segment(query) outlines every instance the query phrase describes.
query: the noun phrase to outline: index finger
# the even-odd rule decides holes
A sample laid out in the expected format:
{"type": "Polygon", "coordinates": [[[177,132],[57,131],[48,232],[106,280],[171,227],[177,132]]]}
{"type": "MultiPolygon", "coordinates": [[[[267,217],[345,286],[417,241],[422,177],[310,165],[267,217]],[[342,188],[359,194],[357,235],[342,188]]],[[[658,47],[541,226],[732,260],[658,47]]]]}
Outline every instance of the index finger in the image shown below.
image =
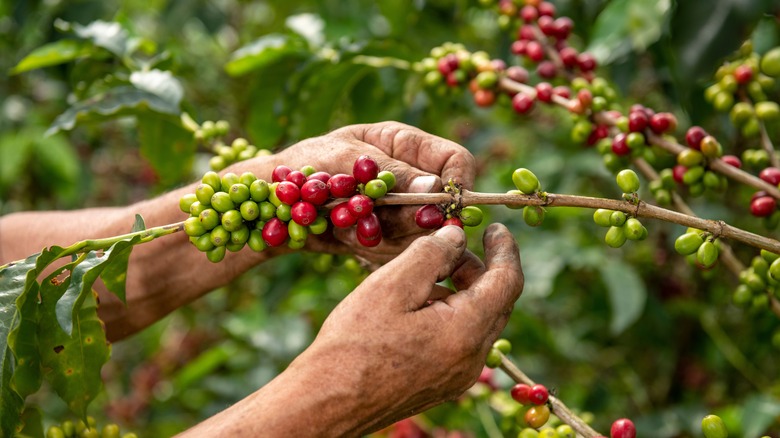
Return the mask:
{"type": "Polygon", "coordinates": [[[467,189],[472,189],[476,167],[474,158],[466,148],[452,141],[430,134],[415,127],[398,122],[384,122],[373,124],[355,125],[345,132],[349,137],[373,145],[389,156],[441,177],[442,182],[446,183],[451,178],[459,182],[467,189]]]}

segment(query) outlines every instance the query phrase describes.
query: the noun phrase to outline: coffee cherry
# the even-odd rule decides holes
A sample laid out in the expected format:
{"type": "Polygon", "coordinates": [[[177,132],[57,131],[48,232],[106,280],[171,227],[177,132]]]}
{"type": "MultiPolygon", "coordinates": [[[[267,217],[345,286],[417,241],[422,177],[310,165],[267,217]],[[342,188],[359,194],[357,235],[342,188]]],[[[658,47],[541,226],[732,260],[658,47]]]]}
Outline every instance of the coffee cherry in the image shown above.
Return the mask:
{"type": "Polygon", "coordinates": [[[263,228],[262,233],[263,240],[265,241],[268,246],[273,247],[280,246],[285,243],[288,237],[288,227],[284,222],[277,218],[272,218],[267,222],[263,228]]]}
{"type": "Polygon", "coordinates": [[[235,205],[239,205],[250,198],[250,194],[249,187],[241,183],[236,183],[231,186],[229,192],[230,198],[235,205]]]}
{"type": "Polygon", "coordinates": [[[609,246],[614,248],[618,248],[624,245],[627,239],[623,226],[611,226],[608,230],[605,236],[605,243],[609,246]]]}
{"type": "Polygon", "coordinates": [[[190,242],[200,251],[205,252],[210,250],[214,248],[214,246],[210,238],[210,233],[207,233],[197,237],[189,237],[190,242]]]}
{"type": "Polygon", "coordinates": [[[356,234],[360,243],[364,246],[372,247],[378,245],[380,242],[382,237],[381,232],[381,226],[378,217],[373,213],[365,217],[361,218],[357,220],[356,229],[356,234]]]}
{"type": "Polygon", "coordinates": [[[331,176],[328,172],[319,171],[309,175],[308,180],[317,180],[322,181],[322,182],[327,184],[331,176]]]}
{"type": "Polygon", "coordinates": [[[225,245],[229,242],[230,238],[230,232],[225,229],[222,225],[219,225],[212,229],[210,233],[210,237],[211,243],[215,246],[221,246],[225,245]]]}
{"type": "Polygon", "coordinates": [[[315,206],[309,202],[299,201],[291,206],[291,219],[298,224],[302,226],[307,226],[314,222],[317,216],[317,211],[315,206]]]}
{"type": "Polygon", "coordinates": [[[557,74],[557,67],[552,61],[546,60],[540,62],[537,67],[537,73],[540,78],[549,79],[555,78],[557,74]]]}
{"type": "Polygon", "coordinates": [[[657,113],[652,116],[649,121],[649,125],[652,131],[657,134],[662,134],[666,132],[672,132],[676,130],[677,126],[677,120],[675,116],[671,113],[665,112],[660,112],[662,113],[657,113]]]}
{"type": "Polygon", "coordinates": [[[240,183],[240,178],[236,173],[228,172],[222,176],[220,190],[224,192],[229,192],[230,187],[234,184],[240,183]]]}
{"type": "Polygon", "coordinates": [[[540,206],[532,206],[531,205],[523,207],[523,219],[528,226],[535,227],[540,225],[543,223],[545,215],[545,210],[540,206]]]}
{"type": "MultiPolygon", "coordinates": [[[[704,157],[702,153],[698,150],[690,149],[685,149],[677,155],[677,163],[681,165],[685,166],[689,168],[696,166],[704,162],[704,157]]],[[[702,143],[700,139],[699,144],[702,143]]]]}
{"type": "Polygon", "coordinates": [[[299,224],[294,221],[291,221],[287,224],[288,228],[288,234],[290,239],[296,241],[301,241],[305,242],[307,238],[308,234],[308,228],[305,226],[299,224]]]}
{"type": "Polygon", "coordinates": [[[212,249],[206,252],[207,259],[213,263],[217,263],[223,260],[226,254],[226,245],[216,246],[212,249]]]}
{"type": "Polygon", "coordinates": [[[211,186],[214,191],[218,191],[221,190],[221,178],[217,173],[213,171],[209,171],[204,174],[201,180],[202,183],[211,186]]]}
{"type": "Polygon", "coordinates": [[[386,187],[387,191],[391,191],[395,187],[396,183],[396,177],[391,171],[383,170],[378,173],[377,178],[385,182],[386,187]]]}
{"type": "Polygon", "coordinates": [[[241,204],[240,208],[240,212],[243,219],[247,221],[252,221],[258,218],[260,214],[260,209],[257,203],[251,200],[247,200],[241,204]]]}
{"type": "Polygon", "coordinates": [[[258,203],[260,213],[259,218],[260,221],[266,221],[276,216],[276,207],[268,201],[258,203]]]}
{"type": "Polygon", "coordinates": [[[686,133],[686,141],[689,146],[694,149],[699,150],[701,141],[707,134],[705,130],[699,126],[691,126],[686,133]]]}
{"type": "Polygon", "coordinates": [[[492,347],[489,351],[485,361],[486,366],[489,368],[496,368],[501,364],[502,360],[502,356],[499,350],[492,347]]]}
{"type": "Polygon", "coordinates": [[[357,181],[354,176],[343,174],[335,174],[327,182],[331,195],[336,198],[347,198],[355,194],[357,187],[357,181]]]}
{"type": "Polygon", "coordinates": [[[610,434],[610,438],[636,438],[636,430],[634,425],[632,421],[624,418],[625,419],[619,419],[614,422],[611,427],[610,434]]]}
{"type": "Polygon", "coordinates": [[[605,209],[597,209],[593,215],[593,219],[596,224],[603,227],[608,227],[612,226],[611,221],[611,216],[614,212],[613,210],[605,209]]]}
{"type": "Polygon", "coordinates": [[[199,184],[195,191],[195,195],[198,201],[202,204],[207,206],[210,205],[211,199],[215,192],[215,191],[210,185],[206,184],[199,184]]]}
{"type": "Polygon", "coordinates": [[[623,226],[627,219],[627,217],[625,213],[621,211],[613,211],[610,215],[610,226],[613,226],[618,227],[623,226]]]}
{"type": "Polygon", "coordinates": [[[715,244],[708,240],[705,240],[702,244],[697,250],[696,259],[699,264],[704,268],[707,269],[713,266],[717,260],[719,251],[715,244]]]}
{"type": "Polygon", "coordinates": [[[627,239],[632,240],[642,240],[647,234],[647,230],[641,223],[638,219],[634,218],[628,218],[623,226],[624,232],[627,239]]]}
{"type": "Polygon", "coordinates": [[[309,226],[309,230],[312,234],[317,235],[324,233],[327,229],[328,222],[324,216],[317,216],[313,222],[309,226]]]}
{"type": "Polygon", "coordinates": [[[597,66],[597,62],[595,58],[592,54],[586,53],[581,53],[577,59],[578,65],[581,71],[586,72],[594,71],[597,66]]]}
{"type": "Polygon", "coordinates": [[[423,206],[418,209],[415,215],[415,222],[420,228],[429,229],[433,229],[440,228],[445,219],[444,213],[442,211],[437,205],[429,204],[423,206]]]}
{"type": "Polygon", "coordinates": [[[707,135],[701,140],[700,144],[700,148],[702,153],[705,157],[712,158],[716,158],[722,156],[722,147],[720,143],[713,136],[707,135]]]}
{"type": "Polygon", "coordinates": [[[521,191],[524,194],[533,194],[540,188],[539,180],[533,172],[525,168],[518,168],[513,172],[512,177],[513,182],[517,189],[521,191]]]}
{"type": "Polygon", "coordinates": [[[484,215],[482,211],[479,207],[473,206],[465,206],[460,212],[459,217],[463,225],[468,226],[478,226],[482,222],[484,215]]]}
{"type": "Polygon", "coordinates": [[[706,438],[728,438],[728,432],[724,423],[722,419],[715,415],[707,415],[702,419],[701,424],[702,431],[705,437],[706,438]]]}
{"type": "Polygon", "coordinates": [[[307,178],[303,173],[299,171],[293,170],[286,176],[285,181],[291,182],[299,188],[306,182],[307,178]]]}
{"type": "Polygon", "coordinates": [[[224,213],[228,211],[232,210],[236,207],[227,192],[216,192],[212,197],[210,202],[213,209],[220,213],[224,213]]]}
{"type": "Polygon", "coordinates": [[[647,126],[649,121],[647,115],[642,111],[634,111],[628,114],[628,127],[630,132],[639,132],[643,131],[647,126]]]}
{"type": "Polygon", "coordinates": [[[764,54],[761,59],[760,64],[760,68],[762,73],[771,77],[776,77],[780,76],[780,47],[775,47],[764,54]]]}
{"type": "Polygon", "coordinates": [[[530,394],[531,387],[523,383],[518,383],[511,388],[510,393],[511,396],[514,400],[523,405],[531,405],[530,394]]]}
{"type": "Polygon", "coordinates": [[[540,82],[535,86],[536,92],[536,97],[539,101],[548,103],[552,100],[553,92],[553,88],[551,84],[547,82],[540,82]]]}
{"type": "Polygon", "coordinates": [[[275,193],[278,199],[283,203],[289,205],[293,204],[299,200],[301,196],[300,189],[295,183],[288,181],[280,182],[276,188],[275,193]]]}
{"type": "Polygon", "coordinates": [[[614,154],[619,156],[623,156],[630,155],[631,151],[628,146],[627,141],[627,134],[623,133],[619,133],[614,137],[611,145],[611,149],[614,154]]]}
{"type": "Polygon", "coordinates": [[[541,405],[545,404],[548,400],[549,396],[549,392],[545,386],[540,384],[535,384],[530,388],[529,393],[529,399],[533,405],[541,405]]]}
{"type": "Polygon", "coordinates": [[[276,208],[276,217],[285,222],[289,222],[292,218],[292,206],[287,204],[283,203],[276,208]]]}
{"type": "Polygon", "coordinates": [[[751,203],[750,208],[752,214],[757,217],[766,217],[771,215],[775,211],[776,207],[776,203],[775,199],[769,196],[763,196],[754,199],[751,203]]]}
{"type": "Polygon", "coordinates": [[[262,232],[256,229],[250,231],[250,235],[247,241],[247,246],[249,246],[252,251],[258,252],[262,252],[267,246],[262,236],[262,232]]]}
{"type": "Polygon", "coordinates": [[[534,100],[530,95],[521,92],[512,97],[512,105],[515,111],[520,114],[524,114],[528,112],[533,108],[534,100]]]}
{"type": "Polygon", "coordinates": [[[210,158],[209,163],[209,167],[214,171],[219,171],[225,168],[229,163],[222,157],[217,155],[210,158]]]}
{"type": "Polygon", "coordinates": [[[362,155],[358,157],[353,166],[353,175],[358,182],[365,184],[376,178],[379,172],[379,167],[376,161],[367,155],[362,155]]]}
{"type": "Polygon", "coordinates": [[[541,405],[539,406],[533,406],[525,412],[524,418],[526,422],[529,426],[537,429],[541,427],[546,424],[549,419],[550,415],[550,408],[546,405],[541,405]]]}
{"type": "Polygon", "coordinates": [[[280,182],[285,181],[287,176],[293,170],[287,166],[283,165],[278,165],[280,166],[275,167],[272,173],[272,182],[280,182]]]}
{"type": "Polygon", "coordinates": [[[633,193],[638,191],[640,186],[640,182],[638,176],[633,170],[625,169],[618,173],[616,177],[616,181],[621,190],[625,193],[633,193]]]}
{"type": "Polygon", "coordinates": [[[386,194],[388,190],[386,183],[382,180],[378,178],[374,178],[364,185],[364,193],[372,199],[376,199],[380,198],[386,194]]]}
{"type": "Polygon", "coordinates": [[[520,83],[527,83],[529,79],[529,75],[528,71],[524,68],[520,66],[511,66],[506,70],[505,74],[507,78],[520,83]]]}
{"type": "Polygon", "coordinates": [[[203,227],[207,231],[212,229],[220,223],[220,218],[218,212],[213,209],[209,208],[204,210],[198,215],[198,219],[203,227]]]}
{"type": "Polygon", "coordinates": [[[189,236],[196,237],[203,235],[207,231],[200,222],[198,217],[190,217],[184,221],[184,229],[185,233],[189,236]]]}
{"type": "Polygon", "coordinates": [[[250,196],[252,200],[258,203],[265,201],[268,198],[270,190],[267,182],[261,179],[256,179],[258,180],[253,181],[249,187],[250,196]]]}
{"type": "Polygon", "coordinates": [[[350,227],[356,223],[357,219],[350,213],[347,200],[336,205],[330,212],[330,219],[334,226],[341,228],[346,228],[350,227]]]}
{"type": "Polygon", "coordinates": [[[773,167],[767,167],[760,172],[759,175],[760,178],[770,184],[777,186],[780,182],[780,169],[773,167]]]}
{"type": "Polygon", "coordinates": [[[241,224],[241,226],[235,231],[231,232],[230,241],[233,245],[243,245],[248,239],[250,234],[250,230],[245,224],[241,224]]]}
{"type": "Polygon", "coordinates": [[[189,214],[191,206],[194,202],[198,202],[196,195],[193,193],[187,193],[180,198],[179,202],[179,206],[182,211],[189,214]]]}
{"type": "Polygon", "coordinates": [[[349,211],[351,215],[358,219],[370,215],[373,211],[374,204],[372,199],[365,195],[358,194],[351,197],[347,202],[347,206],[349,211]]]}
{"type": "Polygon", "coordinates": [[[326,183],[316,179],[311,179],[304,183],[300,190],[300,195],[301,199],[314,205],[322,205],[327,201],[330,195],[326,183]]]}
{"type": "Polygon", "coordinates": [[[674,245],[675,249],[679,254],[683,255],[687,255],[695,253],[697,251],[704,241],[700,234],[697,232],[688,232],[676,238],[674,245]]]}
{"type": "Polygon", "coordinates": [[[228,231],[232,232],[238,229],[243,223],[243,218],[241,214],[238,210],[230,210],[222,214],[221,220],[221,224],[223,228],[228,231]]]}

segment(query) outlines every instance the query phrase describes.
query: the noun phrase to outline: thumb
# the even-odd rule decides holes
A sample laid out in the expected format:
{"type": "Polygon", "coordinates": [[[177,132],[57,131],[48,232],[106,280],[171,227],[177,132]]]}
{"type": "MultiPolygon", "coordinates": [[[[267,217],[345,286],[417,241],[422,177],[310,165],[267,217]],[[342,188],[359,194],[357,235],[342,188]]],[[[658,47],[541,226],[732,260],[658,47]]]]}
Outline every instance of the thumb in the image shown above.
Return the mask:
{"type": "Polygon", "coordinates": [[[434,290],[437,282],[445,279],[450,276],[466,249],[466,237],[463,229],[452,225],[441,228],[431,235],[417,239],[397,257],[369,276],[367,280],[371,280],[372,290],[385,293],[387,299],[391,301],[390,305],[401,308],[405,311],[412,311],[421,308],[429,298],[434,290]],[[384,291],[391,291],[387,295],[384,291]]]}

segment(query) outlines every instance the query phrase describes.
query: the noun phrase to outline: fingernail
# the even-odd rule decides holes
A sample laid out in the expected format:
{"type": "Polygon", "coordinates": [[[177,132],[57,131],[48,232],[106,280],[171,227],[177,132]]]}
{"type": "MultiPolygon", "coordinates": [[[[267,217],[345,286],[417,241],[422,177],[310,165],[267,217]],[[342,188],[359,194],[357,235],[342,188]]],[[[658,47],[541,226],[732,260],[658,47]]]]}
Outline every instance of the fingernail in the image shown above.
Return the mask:
{"type": "Polygon", "coordinates": [[[411,183],[408,189],[408,192],[417,193],[425,193],[430,192],[433,188],[436,181],[436,176],[432,175],[428,175],[426,176],[420,176],[414,179],[411,183]]]}
{"type": "Polygon", "coordinates": [[[464,245],[466,240],[465,233],[460,227],[453,225],[448,225],[434,232],[435,236],[443,239],[451,243],[457,247],[464,245]]]}

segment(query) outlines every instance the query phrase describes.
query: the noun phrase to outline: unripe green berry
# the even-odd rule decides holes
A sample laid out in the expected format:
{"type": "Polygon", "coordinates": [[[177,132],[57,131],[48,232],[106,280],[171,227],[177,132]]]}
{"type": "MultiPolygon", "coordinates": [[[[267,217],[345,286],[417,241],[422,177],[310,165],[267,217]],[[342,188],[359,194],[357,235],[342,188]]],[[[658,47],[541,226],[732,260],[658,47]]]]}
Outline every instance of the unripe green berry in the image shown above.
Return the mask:
{"type": "Polygon", "coordinates": [[[220,191],[214,194],[211,199],[211,204],[212,208],[218,212],[223,213],[234,209],[235,205],[231,199],[229,193],[220,191]]]}
{"type": "Polygon", "coordinates": [[[215,192],[211,186],[207,184],[199,184],[196,189],[195,194],[199,202],[204,205],[210,205],[211,199],[215,192]]]}
{"type": "Polygon", "coordinates": [[[278,197],[276,194],[276,189],[279,183],[273,183],[268,185],[269,188],[268,201],[272,203],[275,207],[279,207],[282,203],[282,202],[278,197]]]}
{"type": "Polygon", "coordinates": [[[230,232],[226,230],[223,226],[219,225],[210,231],[210,239],[212,243],[216,246],[224,246],[229,242],[230,238],[230,232]]]}
{"type": "Polygon", "coordinates": [[[687,255],[695,253],[697,251],[704,241],[700,234],[696,232],[687,232],[677,238],[674,245],[675,249],[679,254],[683,255],[687,255]]]}
{"type": "Polygon", "coordinates": [[[298,241],[305,241],[308,235],[308,231],[307,226],[300,225],[294,221],[290,221],[288,224],[288,232],[290,239],[298,241]]]}
{"type": "Polygon", "coordinates": [[[753,292],[748,286],[744,284],[739,284],[735,290],[732,296],[732,302],[736,305],[742,307],[747,305],[752,302],[753,298],[753,292]]]}
{"type": "Polygon", "coordinates": [[[381,179],[377,179],[371,180],[365,184],[364,191],[365,195],[373,199],[377,199],[380,198],[386,194],[388,190],[386,183],[381,179]]]}
{"type": "Polygon", "coordinates": [[[205,205],[200,203],[199,201],[196,201],[191,204],[190,209],[190,215],[194,217],[198,217],[201,212],[209,208],[209,207],[205,205]]]}
{"type": "Polygon", "coordinates": [[[728,432],[724,423],[722,419],[715,415],[708,415],[703,418],[701,423],[702,431],[705,437],[706,438],[728,438],[728,432]]]}
{"type": "Polygon", "coordinates": [[[306,240],[295,240],[289,239],[287,243],[288,248],[295,250],[301,249],[305,246],[306,240]]]}
{"type": "MultiPolygon", "coordinates": [[[[766,288],[766,284],[764,280],[754,272],[752,272],[747,275],[745,279],[745,283],[752,291],[757,292],[764,292],[766,288]]],[[[771,265],[770,267],[770,273],[771,271],[771,265]]]]}
{"type": "Polygon", "coordinates": [[[621,211],[613,211],[611,215],[610,216],[610,226],[617,227],[619,227],[623,225],[626,221],[627,217],[625,213],[621,211]]]}
{"type": "Polygon", "coordinates": [[[249,239],[250,231],[246,224],[242,224],[237,230],[231,232],[230,243],[236,245],[245,243],[249,239]]]}
{"type": "Polygon", "coordinates": [[[502,361],[501,352],[495,348],[491,348],[486,358],[485,363],[487,367],[491,368],[495,368],[500,365],[502,361]]]}
{"type": "Polygon", "coordinates": [[[614,211],[607,209],[597,209],[593,215],[593,219],[596,224],[603,227],[607,227],[611,226],[611,216],[614,211]]]}
{"type": "Polygon", "coordinates": [[[251,183],[249,187],[250,193],[252,200],[259,203],[266,200],[268,198],[270,191],[268,183],[264,180],[258,179],[251,183]]]}
{"type": "Polygon", "coordinates": [[[179,206],[182,211],[186,213],[189,213],[192,204],[197,201],[197,196],[193,193],[187,193],[180,198],[179,202],[179,206]]]}
{"type": "Polygon", "coordinates": [[[206,230],[200,222],[198,217],[190,217],[184,221],[184,229],[185,233],[189,236],[193,236],[197,237],[206,233],[206,230]]]}
{"type": "Polygon", "coordinates": [[[212,249],[206,252],[207,259],[213,263],[217,263],[223,260],[225,256],[226,252],[226,245],[216,246],[212,249]]]}
{"type": "Polygon", "coordinates": [[[232,148],[223,144],[215,147],[214,149],[218,156],[224,159],[227,164],[231,163],[235,161],[237,157],[236,151],[232,148]]]}
{"type": "Polygon", "coordinates": [[[719,251],[715,244],[708,240],[703,242],[698,249],[696,257],[697,261],[701,266],[705,268],[709,268],[714,265],[718,258],[719,251]]]}
{"type": "Polygon", "coordinates": [[[631,151],[641,149],[646,144],[645,137],[641,132],[630,132],[626,138],[626,143],[631,151]]]}
{"type": "Polygon", "coordinates": [[[253,182],[257,180],[256,176],[251,172],[245,172],[240,176],[239,181],[240,183],[246,185],[244,186],[250,187],[253,182]]]}
{"type": "Polygon", "coordinates": [[[484,215],[482,211],[479,207],[473,206],[467,206],[460,210],[460,218],[464,226],[477,226],[483,221],[484,215]]]}
{"type": "Polygon", "coordinates": [[[213,171],[209,171],[204,174],[201,180],[202,183],[211,186],[215,192],[221,190],[221,178],[217,173],[213,171]]]}
{"type": "Polygon", "coordinates": [[[760,252],[761,257],[765,259],[768,263],[771,263],[780,258],[780,255],[777,254],[763,249],[760,252]]]}
{"type": "Polygon", "coordinates": [[[260,210],[260,214],[259,219],[262,221],[267,221],[276,216],[276,207],[272,203],[265,201],[267,202],[260,202],[258,205],[260,210]]]}
{"type": "Polygon", "coordinates": [[[328,224],[327,219],[323,216],[317,216],[313,222],[309,226],[309,230],[312,234],[317,235],[324,233],[327,229],[328,224]]]}
{"type": "Polygon", "coordinates": [[[526,224],[532,227],[540,226],[544,220],[545,213],[544,209],[540,206],[532,206],[530,205],[523,208],[523,218],[526,224]]]}
{"type": "Polygon", "coordinates": [[[204,210],[199,214],[198,218],[202,225],[205,230],[210,230],[220,224],[220,218],[218,212],[215,210],[210,208],[204,210]]]}
{"type": "Polygon", "coordinates": [[[227,167],[228,163],[223,157],[219,156],[213,156],[209,161],[209,167],[214,171],[219,171],[227,167]]]}
{"type": "Polygon", "coordinates": [[[285,222],[289,222],[291,219],[291,206],[286,204],[280,204],[276,209],[276,217],[285,222]]]}
{"type": "Polygon", "coordinates": [[[502,338],[500,338],[493,343],[492,347],[499,350],[501,353],[505,354],[509,354],[511,350],[512,347],[510,342],[506,339],[502,338]]]}
{"type": "Polygon", "coordinates": [[[47,431],[46,436],[46,438],[65,438],[65,435],[63,431],[60,427],[55,426],[51,426],[47,431]]]}
{"type": "Polygon", "coordinates": [[[575,438],[576,435],[573,429],[570,425],[566,424],[562,424],[562,425],[557,426],[556,431],[558,438],[575,438]]]}
{"type": "Polygon", "coordinates": [[[696,166],[700,164],[704,161],[704,157],[702,153],[697,150],[688,148],[684,150],[677,155],[677,163],[681,165],[685,166],[689,168],[696,166]]]}
{"type": "Polygon", "coordinates": [[[210,233],[207,233],[200,236],[194,237],[189,238],[190,242],[200,251],[204,252],[213,249],[215,245],[211,241],[210,233]]]}
{"type": "Polygon", "coordinates": [[[238,210],[230,210],[222,214],[221,220],[221,224],[227,231],[232,232],[239,229],[243,223],[243,218],[238,210]]]}
{"type": "Polygon", "coordinates": [[[101,433],[101,438],[120,438],[120,429],[118,425],[112,423],[104,426],[101,433]]]}
{"type": "Polygon", "coordinates": [[[252,251],[257,252],[262,252],[267,246],[265,242],[262,237],[262,231],[257,229],[249,231],[251,232],[247,241],[247,246],[249,246],[252,251]]]}
{"type": "Polygon", "coordinates": [[[221,181],[220,190],[224,192],[229,192],[230,187],[234,184],[240,183],[240,177],[236,174],[232,172],[228,172],[222,176],[221,181]]]}
{"type": "Polygon", "coordinates": [[[391,171],[383,170],[378,173],[377,178],[385,182],[388,191],[390,191],[395,187],[396,183],[396,177],[391,171]]]}
{"type": "Polygon", "coordinates": [[[638,176],[633,170],[629,169],[625,169],[618,173],[616,177],[616,181],[621,190],[625,193],[633,193],[638,191],[640,186],[640,182],[638,176]]]}
{"type": "Polygon", "coordinates": [[[247,200],[242,203],[240,207],[240,212],[243,219],[247,221],[252,221],[258,218],[260,214],[260,209],[257,203],[251,200],[247,200]]]}
{"type": "Polygon", "coordinates": [[[777,281],[780,281],[780,258],[776,259],[770,264],[768,269],[769,277],[777,281]]]}
{"type": "Polygon", "coordinates": [[[627,239],[626,235],[622,226],[611,226],[607,232],[605,236],[605,241],[609,246],[614,248],[618,248],[624,245],[627,239]]]}
{"type": "Polygon", "coordinates": [[[476,78],[476,82],[479,87],[485,89],[489,89],[493,87],[497,84],[498,78],[497,74],[493,71],[484,71],[477,74],[476,78]]]}
{"type": "Polygon", "coordinates": [[[249,199],[250,195],[249,188],[245,185],[241,183],[236,183],[231,186],[229,192],[230,197],[235,205],[239,205],[245,201],[249,199]]]}
{"type": "Polygon", "coordinates": [[[704,175],[705,171],[704,167],[700,166],[695,166],[689,168],[683,175],[683,183],[689,186],[693,185],[699,181],[704,175]]]}
{"type": "Polygon", "coordinates": [[[239,252],[245,246],[245,242],[239,243],[234,243],[231,239],[225,246],[226,250],[232,252],[239,252]]]}
{"type": "Polygon", "coordinates": [[[537,191],[540,186],[539,181],[535,174],[526,168],[518,168],[513,172],[512,177],[513,182],[517,189],[521,191],[524,194],[531,194],[537,191]]]}
{"type": "Polygon", "coordinates": [[[625,235],[627,239],[632,240],[641,240],[646,234],[646,230],[645,228],[638,219],[631,217],[633,218],[628,218],[623,226],[625,235]]]}
{"type": "Polygon", "coordinates": [[[777,120],[780,116],[780,105],[773,101],[765,101],[756,103],[755,107],[755,111],[756,115],[760,120],[767,121],[772,121],[777,120]]]}

